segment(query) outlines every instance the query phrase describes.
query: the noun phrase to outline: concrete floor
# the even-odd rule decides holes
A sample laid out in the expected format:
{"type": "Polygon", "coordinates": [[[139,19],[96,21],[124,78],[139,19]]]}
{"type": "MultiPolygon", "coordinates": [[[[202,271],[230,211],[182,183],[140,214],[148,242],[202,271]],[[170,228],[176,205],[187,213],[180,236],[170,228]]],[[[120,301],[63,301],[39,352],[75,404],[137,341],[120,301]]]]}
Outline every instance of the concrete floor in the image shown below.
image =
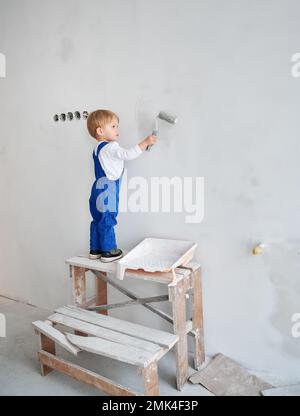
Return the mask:
{"type": "MultiPolygon", "coordinates": [[[[0,312],[6,316],[6,338],[0,338],[0,395],[4,396],[11,395],[29,395],[66,396],[105,396],[105,394],[95,389],[54,371],[45,378],[40,375],[40,368],[37,358],[38,341],[31,324],[35,320],[45,319],[52,312],[0,297],[0,312]]],[[[77,359],[58,347],[57,351],[60,356],[74,362],[124,385],[138,391],[143,391],[142,378],[137,376],[136,368],[104,357],[96,357],[92,354],[81,352],[77,359]]],[[[160,395],[181,396],[213,396],[210,392],[199,385],[194,385],[188,382],[180,393],[175,387],[175,361],[173,352],[169,352],[159,363],[160,395]]],[[[276,386],[281,385],[280,381],[255,373],[276,386]]],[[[192,374],[196,371],[190,366],[188,374],[192,374]]],[[[192,355],[189,362],[192,363],[192,355]]]]}

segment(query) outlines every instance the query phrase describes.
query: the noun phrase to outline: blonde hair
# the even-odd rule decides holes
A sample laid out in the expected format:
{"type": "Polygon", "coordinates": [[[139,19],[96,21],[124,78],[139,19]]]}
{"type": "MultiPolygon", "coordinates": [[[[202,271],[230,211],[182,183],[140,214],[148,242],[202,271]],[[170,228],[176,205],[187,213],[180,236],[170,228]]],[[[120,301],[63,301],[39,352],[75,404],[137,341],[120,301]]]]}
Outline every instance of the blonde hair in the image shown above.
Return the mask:
{"type": "Polygon", "coordinates": [[[116,118],[119,123],[119,118],[116,114],[109,110],[104,110],[100,109],[102,110],[97,110],[93,112],[88,116],[87,123],[87,127],[90,135],[96,139],[97,139],[97,135],[96,131],[98,127],[105,127],[105,125],[112,121],[113,118],[116,118]]]}

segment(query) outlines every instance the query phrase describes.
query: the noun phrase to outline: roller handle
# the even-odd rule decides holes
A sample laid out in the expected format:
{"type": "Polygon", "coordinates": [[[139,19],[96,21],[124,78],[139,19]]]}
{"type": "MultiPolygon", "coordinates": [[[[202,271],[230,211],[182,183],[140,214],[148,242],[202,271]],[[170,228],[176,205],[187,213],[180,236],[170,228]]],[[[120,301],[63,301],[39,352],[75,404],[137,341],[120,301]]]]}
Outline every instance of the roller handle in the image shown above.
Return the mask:
{"type": "MultiPolygon", "coordinates": [[[[151,152],[150,151],[153,145],[148,145],[146,149],[147,152],[151,152]]],[[[158,132],[158,130],[153,130],[152,135],[153,135],[157,136],[158,132]]]]}

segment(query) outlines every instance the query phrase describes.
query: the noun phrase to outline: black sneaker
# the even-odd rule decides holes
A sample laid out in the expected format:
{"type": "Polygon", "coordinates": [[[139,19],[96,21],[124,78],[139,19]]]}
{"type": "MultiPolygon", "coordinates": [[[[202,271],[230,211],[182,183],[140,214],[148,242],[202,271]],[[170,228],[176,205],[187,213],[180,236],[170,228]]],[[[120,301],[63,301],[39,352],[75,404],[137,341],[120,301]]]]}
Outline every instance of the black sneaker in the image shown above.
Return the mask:
{"type": "Polygon", "coordinates": [[[108,252],[102,252],[100,260],[102,262],[112,262],[123,257],[123,253],[122,250],[118,249],[114,249],[108,252]]]}
{"type": "Polygon", "coordinates": [[[101,258],[102,252],[98,250],[91,250],[89,254],[89,258],[93,260],[98,259],[100,259],[101,258]]]}

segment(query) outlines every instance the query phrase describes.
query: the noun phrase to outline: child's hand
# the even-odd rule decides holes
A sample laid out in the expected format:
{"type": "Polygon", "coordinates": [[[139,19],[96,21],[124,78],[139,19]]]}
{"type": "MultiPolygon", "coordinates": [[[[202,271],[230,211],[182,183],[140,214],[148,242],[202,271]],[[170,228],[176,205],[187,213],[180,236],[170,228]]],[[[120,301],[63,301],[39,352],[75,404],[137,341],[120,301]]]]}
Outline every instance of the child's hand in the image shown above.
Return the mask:
{"type": "Polygon", "coordinates": [[[152,134],[153,135],[148,136],[145,140],[147,141],[147,145],[153,145],[155,144],[157,140],[157,136],[152,134]]]}
{"type": "Polygon", "coordinates": [[[157,139],[157,136],[153,135],[151,135],[147,137],[140,143],[139,142],[140,149],[144,151],[147,147],[152,145],[156,143],[157,139]]]}

